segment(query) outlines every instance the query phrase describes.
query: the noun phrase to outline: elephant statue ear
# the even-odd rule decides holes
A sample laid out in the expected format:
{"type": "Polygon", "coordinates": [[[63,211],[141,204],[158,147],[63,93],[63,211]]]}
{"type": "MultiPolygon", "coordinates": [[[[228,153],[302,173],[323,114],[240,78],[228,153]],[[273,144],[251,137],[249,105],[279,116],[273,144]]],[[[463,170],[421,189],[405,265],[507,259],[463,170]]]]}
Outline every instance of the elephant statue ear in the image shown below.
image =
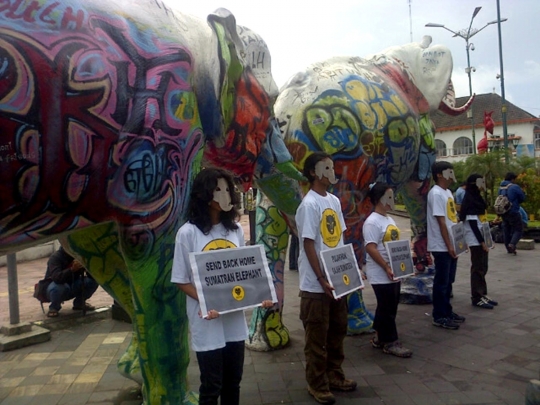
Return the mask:
{"type": "Polygon", "coordinates": [[[220,87],[219,92],[219,104],[221,109],[222,123],[222,129],[221,134],[225,137],[225,129],[229,127],[234,117],[235,90],[236,84],[240,78],[244,69],[240,56],[243,52],[244,48],[243,44],[237,33],[235,18],[230,11],[220,8],[208,16],[208,21],[217,36],[218,44],[218,54],[220,67],[219,78],[220,87]]]}

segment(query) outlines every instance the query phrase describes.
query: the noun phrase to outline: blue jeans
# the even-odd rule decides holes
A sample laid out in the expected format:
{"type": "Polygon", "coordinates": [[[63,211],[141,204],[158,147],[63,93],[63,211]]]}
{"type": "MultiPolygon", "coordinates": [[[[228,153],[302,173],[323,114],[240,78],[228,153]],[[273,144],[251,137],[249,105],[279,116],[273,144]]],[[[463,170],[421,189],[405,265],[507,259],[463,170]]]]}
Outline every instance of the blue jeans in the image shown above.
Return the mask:
{"type": "Polygon", "coordinates": [[[504,243],[508,251],[508,245],[511,244],[515,247],[521,238],[523,233],[523,224],[521,216],[519,213],[509,212],[502,216],[503,221],[504,243]]]}
{"type": "Polygon", "coordinates": [[[201,374],[200,378],[201,382],[199,390],[199,405],[217,405],[219,397],[221,405],[238,405],[240,398],[240,383],[243,375],[244,353],[244,341],[228,342],[224,348],[202,352],[196,352],[197,357],[201,374]]]}
{"type": "Polygon", "coordinates": [[[431,252],[434,258],[435,270],[435,274],[433,282],[433,319],[436,320],[443,318],[451,318],[452,312],[452,307],[450,303],[450,297],[452,290],[452,285],[455,280],[457,265],[457,259],[452,258],[448,252],[431,252]]]}
{"type": "Polygon", "coordinates": [[[54,282],[51,282],[47,289],[47,295],[50,302],[49,310],[59,311],[62,306],[62,302],[70,300],[74,298],[73,306],[80,307],[84,304],[84,301],[90,298],[94,293],[98,287],[98,283],[93,278],[87,277],[77,279],[72,285],[67,283],[63,284],[58,284],[54,282]]]}

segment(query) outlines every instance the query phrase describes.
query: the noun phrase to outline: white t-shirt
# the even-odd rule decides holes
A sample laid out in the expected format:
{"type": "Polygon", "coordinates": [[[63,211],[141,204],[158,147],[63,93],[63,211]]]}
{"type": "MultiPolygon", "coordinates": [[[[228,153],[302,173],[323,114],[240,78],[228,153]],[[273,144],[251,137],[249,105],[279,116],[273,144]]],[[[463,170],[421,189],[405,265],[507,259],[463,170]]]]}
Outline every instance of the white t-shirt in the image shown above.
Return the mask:
{"type": "Polygon", "coordinates": [[[427,249],[431,252],[447,252],[448,250],[441,233],[436,217],[440,216],[444,217],[450,240],[452,240],[452,233],[451,229],[452,225],[458,222],[457,219],[455,204],[452,193],[449,189],[445,190],[436,184],[428,193],[427,216],[427,232],[428,244],[427,249]]]}
{"type": "Polygon", "coordinates": [[[481,234],[482,232],[482,223],[487,221],[487,215],[467,215],[465,219],[464,229],[466,242],[468,246],[479,246],[481,245],[474,234],[470,225],[468,221],[477,221],[477,225],[481,234]]]}
{"type": "MultiPolygon", "coordinates": [[[[222,224],[214,225],[208,235],[204,235],[195,225],[188,222],[177,231],[172,271],[171,282],[182,284],[190,283],[194,285],[192,271],[189,259],[189,253],[228,248],[240,247],[245,245],[242,227],[238,223],[238,230],[228,232],[222,224]]],[[[248,331],[244,311],[238,311],[222,314],[218,318],[210,320],[199,317],[200,306],[199,302],[186,295],[186,303],[191,335],[191,342],[193,350],[197,352],[209,351],[225,347],[226,342],[244,341],[248,336],[248,331]]]]}
{"type": "MultiPolygon", "coordinates": [[[[390,217],[381,215],[376,212],[372,212],[364,223],[363,230],[364,243],[366,247],[370,243],[375,243],[378,251],[386,262],[389,262],[389,257],[385,246],[385,242],[399,240],[400,236],[400,232],[396,225],[394,220],[390,217]]],[[[370,284],[387,284],[398,281],[391,281],[388,277],[385,270],[375,262],[371,256],[367,253],[366,258],[366,274],[370,284]]]]}
{"type": "MultiPolygon", "coordinates": [[[[328,191],[324,197],[314,191],[310,190],[305,196],[297,210],[295,218],[300,238],[300,250],[298,264],[301,291],[320,293],[324,292],[309,262],[304,248],[303,239],[306,238],[314,240],[315,248],[318,255],[323,250],[343,246],[343,233],[346,229],[339,199],[328,191]]],[[[321,270],[323,270],[322,262],[321,264],[321,270]]]]}

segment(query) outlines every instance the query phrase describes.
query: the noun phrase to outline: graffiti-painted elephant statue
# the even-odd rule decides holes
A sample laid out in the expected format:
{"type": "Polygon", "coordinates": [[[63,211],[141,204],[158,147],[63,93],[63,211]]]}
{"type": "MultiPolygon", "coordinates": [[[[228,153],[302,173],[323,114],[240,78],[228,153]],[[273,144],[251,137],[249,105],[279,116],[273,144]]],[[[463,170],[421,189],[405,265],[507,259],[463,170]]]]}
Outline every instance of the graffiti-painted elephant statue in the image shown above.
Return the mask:
{"type": "Polygon", "coordinates": [[[130,346],[118,364],[123,374],[141,382],[145,404],[176,404],[197,402],[190,392],[186,377],[189,358],[185,296],[169,281],[175,235],[182,222],[192,179],[203,163],[230,167],[248,188],[257,166],[262,173],[276,166],[297,178],[301,177],[292,164],[271,111],[277,92],[270,70],[270,56],[263,40],[248,29],[236,25],[233,15],[221,8],[204,22],[176,11],[160,1],[36,0],[31,2],[9,1],[0,4],[0,252],[6,253],[56,238],[83,263],[100,284],[123,306],[133,319],[134,333],[130,346]]]}
{"type": "MultiPolygon", "coordinates": [[[[275,114],[284,135],[286,144],[298,168],[302,168],[306,158],[315,151],[326,151],[332,155],[338,180],[332,191],[340,198],[347,226],[345,234],[346,242],[353,245],[359,264],[364,260],[362,225],[373,206],[366,197],[369,184],[375,181],[385,181],[399,191],[410,214],[418,270],[423,270],[429,259],[426,240],[426,202],[431,177],[430,168],[436,157],[433,126],[428,113],[438,109],[450,115],[459,115],[469,108],[472,98],[462,107],[456,109],[453,86],[451,81],[452,59],[449,49],[440,45],[429,47],[432,38],[424,37],[423,41],[390,48],[369,58],[347,57],[334,58],[312,65],[306,71],[294,75],[281,90],[275,105],[275,114]]],[[[294,227],[294,214],[299,201],[299,189],[290,180],[277,173],[259,182],[259,186],[269,199],[263,201],[258,218],[261,242],[268,246],[286,246],[287,223],[294,227]],[[267,231],[279,230],[282,244],[276,244],[277,237],[267,231]]],[[[261,350],[271,350],[288,341],[287,329],[271,311],[259,309],[253,315],[250,332],[251,346],[261,350]]],[[[349,333],[354,333],[366,323],[354,315],[355,311],[362,310],[363,304],[360,295],[354,294],[349,297],[349,333]]],[[[276,250],[275,256],[283,263],[286,249],[276,250]]]]}

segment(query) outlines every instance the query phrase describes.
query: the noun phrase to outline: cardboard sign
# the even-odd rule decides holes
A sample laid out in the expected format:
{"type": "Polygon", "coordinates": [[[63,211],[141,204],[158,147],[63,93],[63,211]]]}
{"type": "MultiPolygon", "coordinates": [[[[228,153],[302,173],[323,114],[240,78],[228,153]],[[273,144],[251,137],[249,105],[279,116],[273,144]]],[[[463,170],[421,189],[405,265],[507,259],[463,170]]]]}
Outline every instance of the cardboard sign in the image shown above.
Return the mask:
{"type": "Polygon", "coordinates": [[[491,228],[488,222],[483,222],[482,225],[482,231],[484,239],[486,246],[490,249],[494,247],[494,242],[492,238],[491,232],[491,228]]]}
{"type": "Polygon", "coordinates": [[[241,248],[212,250],[204,252],[190,253],[190,260],[193,271],[193,276],[203,316],[207,314],[209,310],[216,310],[221,314],[260,306],[263,300],[270,300],[277,303],[277,298],[272,277],[262,245],[254,245],[241,248]]]}
{"type": "Polygon", "coordinates": [[[358,289],[364,288],[364,285],[353,249],[351,243],[343,246],[326,250],[320,252],[320,257],[328,280],[330,284],[334,289],[333,294],[336,299],[348,294],[358,289]]]}
{"type": "Polygon", "coordinates": [[[466,243],[465,236],[465,231],[463,222],[458,222],[452,226],[452,236],[451,234],[453,240],[455,253],[459,256],[461,254],[467,251],[468,247],[466,243]]]}
{"type": "Polygon", "coordinates": [[[414,268],[410,246],[410,242],[407,240],[399,240],[397,241],[391,241],[385,243],[389,258],[389,262],[393,272],[395,280],[414,275],[414,268]]]}

